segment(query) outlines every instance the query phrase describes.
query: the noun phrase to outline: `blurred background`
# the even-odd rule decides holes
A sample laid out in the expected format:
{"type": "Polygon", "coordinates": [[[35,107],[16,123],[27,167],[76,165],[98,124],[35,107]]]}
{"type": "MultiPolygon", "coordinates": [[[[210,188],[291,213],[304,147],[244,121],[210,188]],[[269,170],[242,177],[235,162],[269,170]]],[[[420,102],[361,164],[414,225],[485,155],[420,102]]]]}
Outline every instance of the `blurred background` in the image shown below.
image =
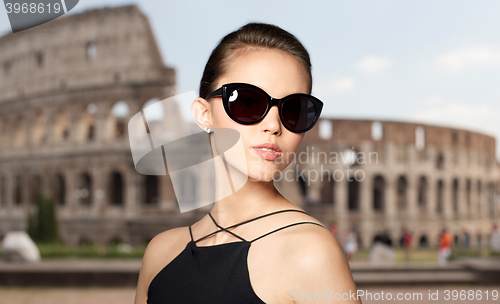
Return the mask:
{"type": "MultiPolygon", "coordinates": [[[[251,21],[275,24],[297,36],[312,57],[313,93],[325,103],[320,121],[306,136],[298,152],[307,153],[311,161],[289,165],[295,179],[279,179],[274,184],[290,200],[327,225],[344,248],[358,287],[400,290],[442,288],[447,284],[487,289],[499,285],[500,257],[500,149],[497,139],[500,134],[500,20],[500,3],[495,1],[357,1],[257,1],[247,2],[213,1],[103,1],[81,0],[71,12],[53,21],[12,34],[4,5],[0,9],[0,237],[3,242],[0,269],[0,303],[41,303],[36,299],[64,298],[69,303],[99,303],[112,294],[121,301],[132,301],[143,250],[152,237],[169,228],[190,225],[205,215],[211,206],[180,214],[169,176],[140,175],[134,168],[128,134],[128,120],[144,108],[173,95],[199,89],[200,78],[211,51],[225,35],[251,21]],[[62,286],[93,286],[83,292],[96,297],[79,298],[80,289],[69,289],[62,286]],[[101,275],[101,279],[89,279],[81,270],[101,275]],[[360,174],[346,178],[348,169],[360,174]],[[13,263],[25,259],[34,263],[13,263]]],[[[196,129],[187,103],[158,114],[158,121],[173,121],[182,116],[184,127],[196,129]]],[[[197,187],[196,177],[187,175],[183,194],[196,201],[203,195],[197,187]]]]}

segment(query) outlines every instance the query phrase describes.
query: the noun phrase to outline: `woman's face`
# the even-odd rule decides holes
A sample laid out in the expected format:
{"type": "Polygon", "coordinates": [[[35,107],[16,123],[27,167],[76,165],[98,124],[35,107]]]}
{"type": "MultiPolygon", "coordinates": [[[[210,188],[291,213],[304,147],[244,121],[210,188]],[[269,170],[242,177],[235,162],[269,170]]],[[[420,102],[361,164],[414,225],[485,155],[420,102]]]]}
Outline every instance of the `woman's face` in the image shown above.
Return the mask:
{"type": "MultiPolygon", "coordinates": [[[[221,97],[210,99],[211,117],[211,123],[214,128],[229,128],[239,131],[244,148],[247,164],[248,177],[253,180],[266,181],[272,180],[292,162],[305,133],[298,134],[289,131],[281,123],[277,106],[273,106],[268,113],[259,123],[252,125],[242,125],[232,120],[225,111],[221,97]],[[278,145],[282,155],[273,160],[264,159],[254,147],[265,143],[270,143],[278,145]]],[[[261,88],[273,98],[281,98],[294,93],[308,93],[308,75],[304,66],[293,56],[283,51],[273,49],[253,48],[236,56],[231,62],[227,73],[223,75],[214,87],[219,88],[224,84],[237,82],[251,84],[261,88]]]]}

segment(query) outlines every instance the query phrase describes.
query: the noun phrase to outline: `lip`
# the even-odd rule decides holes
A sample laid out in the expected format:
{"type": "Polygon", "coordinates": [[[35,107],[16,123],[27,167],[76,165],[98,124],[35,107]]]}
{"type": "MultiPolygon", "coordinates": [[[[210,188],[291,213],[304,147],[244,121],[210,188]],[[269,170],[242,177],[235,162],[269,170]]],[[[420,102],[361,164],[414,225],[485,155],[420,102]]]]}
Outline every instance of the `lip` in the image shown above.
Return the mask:
{"type": "Polygon", "coordinates": [[[265,144],[258,145],[253,147],[253,149],[258,155],[267,160],[274,161],[277,157],[281,156],[282,153],[278,145],[271,143],[263,143],[265,144]],[[275,150],[277,152],[266,151],[260,150],[260,148],[264,148],[271,149],[275,150]]]}

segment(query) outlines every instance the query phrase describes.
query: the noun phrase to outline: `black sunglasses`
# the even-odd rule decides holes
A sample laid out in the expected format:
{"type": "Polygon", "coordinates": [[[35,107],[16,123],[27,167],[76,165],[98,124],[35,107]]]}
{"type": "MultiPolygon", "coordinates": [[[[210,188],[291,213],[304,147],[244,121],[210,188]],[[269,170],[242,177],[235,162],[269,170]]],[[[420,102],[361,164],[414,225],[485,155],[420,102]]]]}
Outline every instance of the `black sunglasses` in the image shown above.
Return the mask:
{"type": "Polygon", "coordinates": [[[311,129],[316,123],[322,111],[323,102],[311,95],[300,93],[292,94],[280,99],[274,98],[270,96],[262,89],[256,86],[245,83],[232,83],[224,85],[220,88],[209,94],[206,99],[217,96],[222,96],[223,105],[228,116],[236,122],[246,125],[256,124],[266,116],[272,106],[277,105],[281,121],[284,127],[290,131],[296,133],[303,133],[311,129]]]}

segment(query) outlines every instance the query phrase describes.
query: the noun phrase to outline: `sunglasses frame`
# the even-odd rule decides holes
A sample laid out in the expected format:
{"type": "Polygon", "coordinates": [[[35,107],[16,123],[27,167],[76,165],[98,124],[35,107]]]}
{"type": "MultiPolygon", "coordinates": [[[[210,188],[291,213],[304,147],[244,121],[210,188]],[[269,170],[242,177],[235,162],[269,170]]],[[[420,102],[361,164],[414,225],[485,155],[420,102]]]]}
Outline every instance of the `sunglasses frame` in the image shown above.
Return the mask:
{"type": "Polygon", "coordinates": [[[279,115],[282,125],[291,132],[296,133],[303,133],[308,131],[316,125],[322,111],[323,106],[323,102],[317,98],[309,94],[299,93],[291,94],[280,99],[271,97],[269,94],[262,89],[254,85],[246,83],[229,83],[223,85],[218,89],[207,95],[206,99],[213,97],[221,96],[222,98],[224,108],[229,117],[236,122],[245,125],[251,125],[256,124],[263,120],[266,117],[272,106],[277,106],[279,111],[279,115]],[[229,91],[235,91],[233,89],[243,88],[241,87],[254,89],[264,94],[267,98],[267,108],[261,117],[256,122],[242,122],[235,118],[231,113],[229,109],[229,97],[227,93],[229,91]],[[283,121],[282,107],[285,102],[290,99],[296,97],[305,97],[313,103],[315,107],[315,115],[313,123],[306,129],[297,131],[289,129],[283,121]]]}

